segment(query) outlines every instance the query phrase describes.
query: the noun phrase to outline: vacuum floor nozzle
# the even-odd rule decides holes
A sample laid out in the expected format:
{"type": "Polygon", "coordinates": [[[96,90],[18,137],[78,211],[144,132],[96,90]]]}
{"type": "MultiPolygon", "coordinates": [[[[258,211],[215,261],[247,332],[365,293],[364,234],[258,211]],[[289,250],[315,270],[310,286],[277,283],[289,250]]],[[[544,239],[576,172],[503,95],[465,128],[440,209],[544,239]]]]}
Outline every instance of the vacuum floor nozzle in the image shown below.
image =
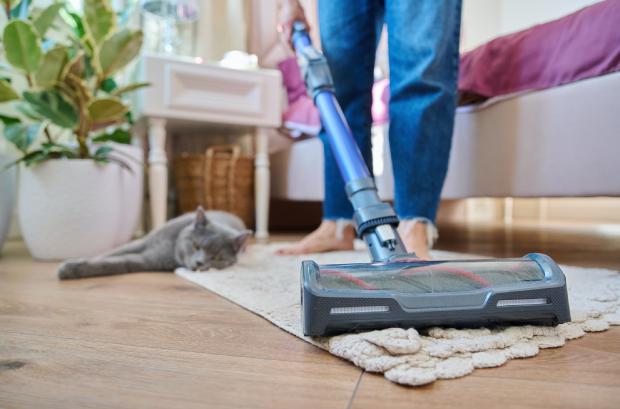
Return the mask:
{"type": "Polygon", "coordinates": [[[425,327],[437,325],[475,326],[511,323],[556,324],[571,321],[565,279],[561,270],[550,257],[540,254],[530,254],[519,259],[460,260],[448,261],[422,261],[415,259],[398,259],[393,261],[362,264],[318,265],[311,261],[303,261],[301,269],[303,330],[306,335],[319,336],[349,331],[397,326],[404,327],[425,327]]]}

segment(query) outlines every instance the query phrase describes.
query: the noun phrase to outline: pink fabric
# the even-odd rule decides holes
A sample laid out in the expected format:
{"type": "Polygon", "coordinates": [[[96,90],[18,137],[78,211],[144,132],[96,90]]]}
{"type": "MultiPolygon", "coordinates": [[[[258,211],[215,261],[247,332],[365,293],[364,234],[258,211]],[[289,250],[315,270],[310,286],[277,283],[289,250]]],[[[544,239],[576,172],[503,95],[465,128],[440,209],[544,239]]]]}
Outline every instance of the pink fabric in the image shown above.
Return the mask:
{"type": "Polygon", "coordinates": [[[386,124],[389,120],[389,112],[388,108],[389,98],[389,80],[384,79],[375,82],[372,91],[373,100],[371,109],[373,122],[376,125],[386,124]]]}
{"type": "Polygon", "coordinates": [[[303,95],[306,95],[306,91],[303,79],[301,77],[300,69],[295,58],[293,56],[278,63],[278,67],[282,74],[283,82],[287,92],[289,105],[303,95]]]}
{"type": "Polygon", "coordinates": [[[529,29],[495,39],[461,56],[461,63],[459,81],[459,91],[463,94],[477,95],[488,98],[528,90],[544,89],[620,70],[620,0],[608,0],[582,9],[563,18],[533,27],[529,29]]]}
{"type": "Polygon", "coordinates": [[[306,135],[311,136],[318,135],[322,127],[319,113],[312,101],[308,96],[305,95],[300,97],[295,101],[290,104],[287,110],[283,115],[283,121],[284,127],[288,129],[291,136],[297,138],[306,135]]]}
{"type": "Polygon", "coordinates": [[[288,107],[282,116],[282,121],[290,136],[294,138],[298,138],[305,135],[312,136],[317,135],[321,129],[321,124],[319,112],[308,95],[301,75],[299,67],[295,58],[291,57],[280,62],[278,66],[282,74],[284,84],[287,91],[288,101],[288,107]]]}

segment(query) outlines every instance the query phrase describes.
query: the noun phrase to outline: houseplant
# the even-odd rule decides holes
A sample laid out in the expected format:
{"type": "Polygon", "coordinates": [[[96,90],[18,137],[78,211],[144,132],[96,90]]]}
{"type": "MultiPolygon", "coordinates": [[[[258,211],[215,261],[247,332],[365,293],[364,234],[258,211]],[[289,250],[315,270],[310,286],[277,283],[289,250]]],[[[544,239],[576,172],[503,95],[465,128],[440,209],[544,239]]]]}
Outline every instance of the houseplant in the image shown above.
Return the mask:
{"type": "Polygon", "coordinates": [[[120,27],[108,0],[85,0],[82,16],[74,12],[61,3],[55,3],[42,10],[34,10],[27,0],[2,0],[8,20],[2,34],[3,58],[8,64],[1,65],[5,73],[0,80],[0,102],[3,109],[0,118],[4,124],[4,135],[22,154],[14,163],[20,166],[18,213],[24,239],[33,257],[44,259],[91,256],[128,241],[137,222],[142,195],[142,152],[130,144],[131,109],[123,100],[126,94],[146,85],[138,83],[119,86],[113,78],[138,55],[142,42],[142,32],[120,27]]]}

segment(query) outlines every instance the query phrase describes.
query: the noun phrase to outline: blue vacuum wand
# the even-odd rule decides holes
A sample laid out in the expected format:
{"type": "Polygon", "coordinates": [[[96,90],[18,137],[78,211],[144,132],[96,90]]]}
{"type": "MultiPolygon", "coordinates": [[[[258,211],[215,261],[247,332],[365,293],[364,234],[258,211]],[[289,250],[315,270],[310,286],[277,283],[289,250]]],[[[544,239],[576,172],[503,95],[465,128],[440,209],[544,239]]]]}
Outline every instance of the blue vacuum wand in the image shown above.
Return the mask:
{"type": "Polygon", "coordinates": [[[405,256],[414,258],[416,254],[408,254],[396,229],[399,221],[393,208],[387,203],[380,201],[375,183],[368,169],[335,96],[332,78],[326,59],[312,44],[304,22],[294,22],[292,40],[308,91],[312,96],[317,107],[330,145],[345,183],[347,195],[354,208],[354,219],[358,236],[364,239],[369,249],[373,261],[385,261],[405,256]]]}

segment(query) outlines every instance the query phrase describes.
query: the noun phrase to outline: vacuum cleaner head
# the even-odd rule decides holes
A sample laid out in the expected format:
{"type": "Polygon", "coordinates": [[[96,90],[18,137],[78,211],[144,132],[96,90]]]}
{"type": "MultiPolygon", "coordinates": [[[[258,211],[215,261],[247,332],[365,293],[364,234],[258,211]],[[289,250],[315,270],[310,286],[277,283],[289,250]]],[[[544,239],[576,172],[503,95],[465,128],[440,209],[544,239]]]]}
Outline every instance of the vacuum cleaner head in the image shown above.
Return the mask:
{"type": "Polygon", "coordinates": [[[391,327],[425,327],[438,325],[459,327],[514,323],[553,325],[571,321],[564,273],[552,259],[542,254],[530,254],[520,259],[429,261],[407,258],[398,258],[390,261],[364,264],[319,265],[312,261],[303,261],[301,269],[302,319],[304,335],[319,336],[357,330],[391,327]]]}

